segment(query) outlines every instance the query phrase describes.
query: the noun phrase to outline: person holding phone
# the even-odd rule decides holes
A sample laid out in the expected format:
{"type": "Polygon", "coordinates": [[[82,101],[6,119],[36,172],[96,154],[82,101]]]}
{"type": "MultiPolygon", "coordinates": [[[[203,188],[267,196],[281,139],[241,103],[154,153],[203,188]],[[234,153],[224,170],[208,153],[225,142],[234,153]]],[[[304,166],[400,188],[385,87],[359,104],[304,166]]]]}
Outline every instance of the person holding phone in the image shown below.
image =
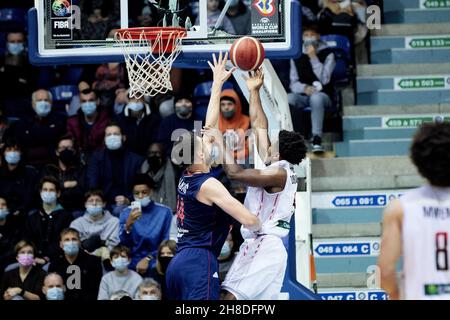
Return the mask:
{"type": "Polygon", "coordinates": [[[157,253],[159,244],[164,240],[168,240],[172,217],[172,211],[170,208],[158,203],[153,202],[150,198],[155,186],[154,182],[147,174],[139,174],[135,176],[133,184],[133,194],[135,201],[120,213],[120,227],[119,232],[121,244],[131,248],[131,258],[130,269],[135,270],[143,276],[147,276],[149,271],[155,266],[157,253]]]}

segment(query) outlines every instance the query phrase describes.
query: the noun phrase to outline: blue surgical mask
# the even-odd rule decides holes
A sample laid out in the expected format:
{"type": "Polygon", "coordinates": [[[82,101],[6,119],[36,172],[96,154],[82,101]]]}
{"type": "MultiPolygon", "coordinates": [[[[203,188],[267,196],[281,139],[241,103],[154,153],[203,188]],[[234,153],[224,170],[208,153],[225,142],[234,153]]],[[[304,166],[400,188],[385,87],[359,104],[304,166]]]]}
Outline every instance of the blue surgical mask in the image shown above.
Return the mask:
{"type": "Polygon", "coordinates": [[[38,116],[43,117],[47,116],[50,112],[51,110],[51,105],[49,102],[45,101],[37,101],[36,104],[36,112],[38,116]]]}
{"type": "Polygon", "coordinates": [[[117,150],[121,148],[122,144],[122,136],[120,135],[110,135],[105,138],[105,142],[106,146],[109,150],[117,150]]]}
{"type": "Polygon", "coordinates": [[[66,255],[70,256],[74,256],[78,254],[79,250],[79,243],[76,241],[67,241],[63,243],[63,250],[66,255]]]}
{"type": "Polygon", "coordinates": [[[127,105],[127,107],[128,109],[133,111],[136,112],[140,111],[144,108],[144,104],[141,102],[129,102],[127,105]]]}
{"type": "Polygon", "coordinates": [[[22,42],[18,43],[14,43],[8,42],[7,44],[7,48],[9,52],[13,55],[18,55],[24,51],[24,43],[22,42]]]}
{"type": "Polygon", "coordinates": [[[140,202],[141,206],[141,207],[145,207],[149,205],[151,202],[151,200],[149,196],[147,196],[141,199],[139,199],[135,197],[135,200],[140,202]]]}
{"type": "Polygon", "coordinates": [[[21,159],[21,155],[20,152],[14,151],[7,151],[9,152],[5,152],[5,159],[8,164],[15,165],[19,163],[21,159]]]}
{"type": "Polygon", "coordinates": [[[86,206],[86,211],[89,215],[94,216],[96,216],[102,213],[103,211],[103,207],[98,205],[92,206],[94,205],[90,205],[86,206]]]}
{"type": "Polygon", "coordinates": [[[42,200],[45,204],[51,204],[56,202],[57,198],[56,192],[50,191],[52,192],[42,191],[40,195],[42,200]]]}
{"type": "Polygon", "coordinates": [[[123,271],[127,269],[129,264],[129,260],[126,258],[122,257],[118,257],[114,259],[113,259],[112,263],[111,263],[114,268],[118,271],[123,271]]]}
{"type": "Polygon", "coordinates": [[[2,220],[6,219],[7,215],[9,214],[9,210],[6,208],[2,209],[0,209],[0,220],[2,220]]]}
{"type": "Polygon", "coordinates": [[[314,37],[304,37],[303,40],[303,44],[305,48],[309,46],[309,45],[313,45],[313,46],[317,45],[318,40],[314,37]]]}
{"type": "Polygon", "coordinates": [[[47,295],[46,293],[47,300],[64,300],[64,291],[62,288],[56,287],[54,287],[47,290],[47,295]]]}
{"type": "Polygon", "coordinates": [[[152,294],[150,295],[143,295],[141,298],[141,300],[160,300],[159,296],[157,295],[152,294]]]}
{"type": "Polygon", "coordinates": [[[226,241],[223,246],[221,250],[220,257],[221,258],[226,259],[224,258],[228,258],[231,252],[231,248],[228,242],[226,241]]]}
{"type": "Polygon", "coordinates": [[[95,102],[93,101],[89,101],[81,104],[81,108],[83,112],[86,116],[90,116],[94,114],[97,108],[97,106],[95,102]]]}

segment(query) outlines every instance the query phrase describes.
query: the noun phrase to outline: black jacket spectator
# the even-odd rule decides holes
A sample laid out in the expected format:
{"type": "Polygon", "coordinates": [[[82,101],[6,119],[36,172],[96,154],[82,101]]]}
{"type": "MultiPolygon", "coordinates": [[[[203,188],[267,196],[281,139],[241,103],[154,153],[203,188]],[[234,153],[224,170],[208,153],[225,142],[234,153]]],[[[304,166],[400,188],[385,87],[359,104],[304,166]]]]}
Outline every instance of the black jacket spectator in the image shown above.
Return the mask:
{"type": "Polygon", "coordinates": [[[0,295],[1,299],[3,299],[3,296],[6,290],[9,288],[19,287],[26,291],[30,292],[39,296],[41,300],[45,300],[45,296],[42,291],[43,282],[46,275],[46,272],[39,267],[33,266],[24,281],[22,282],[19,272],[20,268],[16,268],[7,272],[4,274],[1,282],[0,295]]]}
{"type": "Polygon", "coordinates": [[[10,213],[3,222],[0,219],[0,279],[3,274],[4,270],[8,265],[16,262],[16,256],[14,251],[14,247],[19,240],[20,240],[22,236],[23,226],[19,217],[14,215],[10,213]]]}
{"type": "Polygon", "coordinates": [[[51,261],[58,256],[61,250],[59,245],[60,237],[60,232],[64,229],[69,227],[73,219],[72,214],[66,211],[58,204],[57,207],[51,214],[47,214],[42,208],[36,210],[32,210],[27,218],[25,225],[24,236],[29,240],[35,244],[37,251],[35,256],[41,258],[49,257],[51,261]]]}
{"type": "Polygon", "coordinates": [[[77,257],[73,264],[68,261],[63,254],[49,264],[49,272],[55,272],[61,275],[66,285],[65,300],[70,301],[82,301],[97,300],[98,291],[102,275],[102,267],[100,258],[88,254],[80,249],[77,257]],[[67,281],[70,276],[75,273],[69,271],[69,266],[79,266],[81,273],[81,288],[78,289],[69,287],[67,281]]]}

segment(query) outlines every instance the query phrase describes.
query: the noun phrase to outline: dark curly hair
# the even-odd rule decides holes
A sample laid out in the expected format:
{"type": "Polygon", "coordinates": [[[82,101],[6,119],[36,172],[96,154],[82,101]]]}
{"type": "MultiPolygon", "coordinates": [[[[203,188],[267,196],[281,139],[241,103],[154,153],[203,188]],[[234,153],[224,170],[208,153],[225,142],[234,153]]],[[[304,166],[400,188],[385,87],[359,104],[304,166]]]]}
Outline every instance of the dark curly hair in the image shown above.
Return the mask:
{"type": "Polygon", "coordinates": [[[303,136],[299,133],[290,131],[282,130],[279,134],[279,147],[280,159],[285,160],[292,164],[299,164],[306,156],[307,148],[305,140],[303,136]]]}
{"type": "Polygon", "coordinates": [[[428,180],[433,186],[446,187],[450,186],[450,122],[445,122],[443,123],[427,123],[422,125],[414,137],[410,152],[410,156],[413,162],[416,166],[420,174],[428,180]]]}

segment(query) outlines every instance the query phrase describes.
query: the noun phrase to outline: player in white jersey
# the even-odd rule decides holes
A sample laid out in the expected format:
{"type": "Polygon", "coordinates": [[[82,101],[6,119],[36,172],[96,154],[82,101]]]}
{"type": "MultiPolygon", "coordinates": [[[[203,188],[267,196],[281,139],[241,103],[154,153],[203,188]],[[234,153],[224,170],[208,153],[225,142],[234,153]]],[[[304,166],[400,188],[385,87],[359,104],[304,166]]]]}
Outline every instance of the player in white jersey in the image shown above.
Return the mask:
{"type": "Polygon", "coordinates": [[[281,238],[288,234],[290,220],[294,210],[294,201],[297,188],[297,178],[293,170],[293,165],[298,164],[305,158],[307,149],[304,138],[298,133],[285,131],[280,131],[277,144],[269,145],[267,119],[262,108],[259,92],[264,80],[262,70],[258,70],[247,78],[247,84],[250,94],[250,112],[251,126],[255,133],[259,152],[262,159],[267,159],[270,165],[263,170],[251,169],[245,169],[234,163],[231,153],[226,153],[227,157],[224,167],[225,171],[230,179],[239,181],[249,186],[244,204],[251,212],[259,217],[262,223],[262,227],[257,234],[245,228],[240,229],[245,240],[228,273],[221,287],[227,291],[226,299],[251,300],[277,299],[283,282],[287,260],[287,254],[281,238]]]}
{"type": "Polygon", "coordinates": [[[450,216],[450,123],[424,124],[414,138],[411,150],[411,157],[420,174],[428,180],[428,184],[416,189],[406,192],[400,199],[392,201],[384,211],[382,243],[378,263],[381,273],[381,286],[387,293],[391,299],[419,300],[424,299],[450,299],[450,275],[449,264],[450,254],[449,250],[450,216]],[[403,285],[399,285],[396,272],[396,267],[399,256],[403,254],[403,285]]]}

